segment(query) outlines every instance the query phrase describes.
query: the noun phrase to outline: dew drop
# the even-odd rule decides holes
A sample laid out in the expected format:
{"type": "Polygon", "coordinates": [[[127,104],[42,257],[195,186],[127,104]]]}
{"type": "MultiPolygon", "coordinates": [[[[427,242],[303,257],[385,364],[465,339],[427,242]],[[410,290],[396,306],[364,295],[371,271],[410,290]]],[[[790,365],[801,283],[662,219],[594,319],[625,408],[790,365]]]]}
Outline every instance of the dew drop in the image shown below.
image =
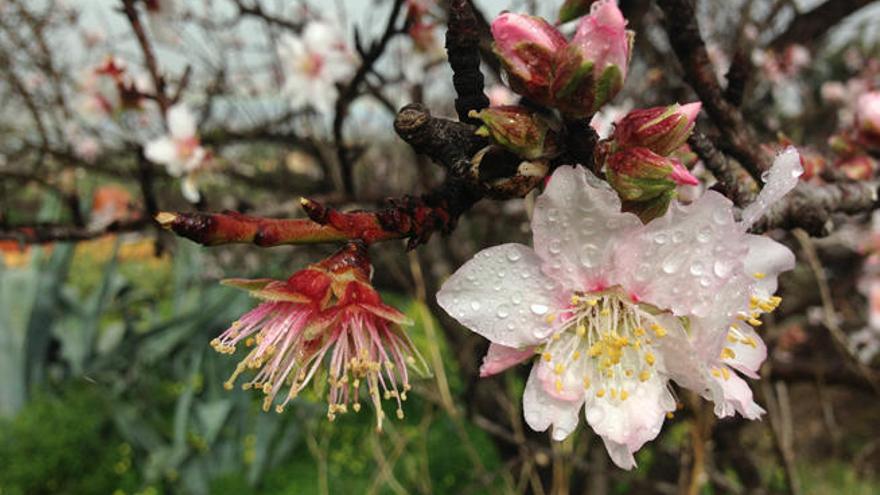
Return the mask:
{"type": "Polygon", "coordinates": [[[697,242],[704,243],[709,242],[712,236],[712,229],[708,226],[703,226],[699,231],[697,235],[697,242]]]}
{"type": "Polygon", "coordinates": [[[733,269],[733,263],[727,261],[721,260],[716,260],[713,265],[713,272],[717,277],[721,278],[725,278],[730,274],[733,269]]]}
{"type": "Polygon", "coordinates": [[[515,250],[509,250],[507,254],[507,259],[512,262],[515,262],[521,259],[521,255],[519,251],[515,250]]]}
{"type": "Polygon", "coordinates": [[[675,273],[678,269],[679,265],[679,261],[671,257],[663,261],[661,268],[663,272],[667,274],[671,274],[675,273]]]}
{"type": "Polygon", "coordinates": [[[654,238],[654,242],[659,245],[663,245],[667,243],[668,239],[667,235],[664,233],[658,233],[654,238]]]}
{"type": "Polygon", "coordinates": [[[694,261],[696,262],[692,263],[689,270],[692,275],[698,276],[704,273],[705,268],[702,262],[698,261],[694,261]]]}
{"type": "Polygon", "coordinates": [[[561,251],[561,241],[558,239],[552,239],[549,245],[549,249],[550,253],[555,254],[559,254],[561,251]]]}
{"type": "Polygon", "coordinates": [[[477,301],[472,301],[470,304],[470,306],[473,311],[477,311],[479,310],[481,306],[479,302],[477,301]]]}
{"type": "Polygon", "coordinates": [[[496,313],[497,317],[502,319],[507,318],[510,314],[509,306],[506,304],[502,304],[497,307],[496,313]]]}
{"type": "Polygon", "coordinates": [[[530,309],[534,314],[538,315],[542,315],[546,314],[549,309],[548,306],[540,304],[531,304],[530,309]]]}
{"type": "Polygon", "coordinates": [[[514,293],[511,297],[511,302],[516,305],[519,305],[522,301],[522,297],[520,293],[514,293]]]}
{"type": "Polygon", "coordinates": [[[683,242],[684,238],[684,232],[680,230],[676,230],[673,234],[672,241],[677,244],[683,242]]]}

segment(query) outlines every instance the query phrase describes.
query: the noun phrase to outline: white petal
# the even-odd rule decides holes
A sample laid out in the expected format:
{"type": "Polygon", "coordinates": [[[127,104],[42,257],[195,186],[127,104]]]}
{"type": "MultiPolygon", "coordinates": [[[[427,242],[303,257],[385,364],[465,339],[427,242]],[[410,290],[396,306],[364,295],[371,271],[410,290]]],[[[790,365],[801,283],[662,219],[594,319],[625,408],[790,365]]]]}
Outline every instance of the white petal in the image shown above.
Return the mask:
{"type": "Polygon", "coordinates": [[[637,466],[633,453],[626,445],[614,442],[602,437],[603,442],[608,453],[615,465],[622,469],[631,470],[637,466]]]}
{"type": "Polygon", "coordinates": [[[196,135],[196,123],[195,118],[188,108],[185,104],[178,104],[169,108],[167,116],[170,135],[177,140],[186,139],[196,135]]]}
{"type": "Polygon", "coordinates": [[[570,289],[582,290],[601,289],[616,282],[612,280],[610,257],[617,240],[642,224],[635,215],[621,212],[621,204],[617,195],[608,184],[598,179],[582,167],[561,166],[555,171],[546,189],[537,199],[532,224],[535,250],[544,262],[543,268],[546,273],[563,283],[570,289]]]}
{"type": "Polygon", "coordinates": [[[717,416],[722,417],[731,416],[734,410],[747,419],[758,419],[766,411],[753,401],[753,394],[747,382],[734,373],[730,373],[726,379],[722,376],[713,378],[717,385],[716,389],[720,396],[715,398],[716,405],[715,412],[717,416]]]}
{"type": "Polygon", "coordinates": [[[184,197],[189,202],[194,204],[199,202],[200,198],[200,193],[198,189],[197,185],[192,175],[188,175],[181,181],[181,190],[184,197]]]}
{"type": "Polygon", "coordinates": [[[309,51],[320,53],[328,52],[336,49],[339,45],[345,43],[339,31],[334,25],[324,22],[309,22],[305,28],[303,34],[303,40],[309,51]]]}
{"type": "Polygon", "coordinates": [[[741,227],[746,230],[759,219],[764,213],[798,184],[799,178],[803,173],[803,168],[800,162],[800,155],[794,147],[788,147],[776,157],[770,169],[766,174],[765,184],[755,201],[743,209],[741,227]]]}
{"type": "Polygon", "coordinates": [[[177,148],[173,140],[166,136],[164,136],[147,143],[144,148],[144,153],[147,159],[155,163],[168,166],[169,175],[179,176],[181,172],[177,171],[180,165],[175,165],[178,161],[177,148]]]}
{"type": "Polygon", "coordinates": [[[761,298],[766,299],[775,293],[777,288],[777,280],[780,273],[791,270],[795,267],[796,260],[794,254],[785,246],[767,237],[748,234],[745,240],[748,246],[749,250],[744,262],[746,275],[753,276],[760,274],[753,289],[753,294],[761,298]]]}
{"type": "Polygon", "coordinates": [[[534,347],[528,347],[524,349],[519,349],[494,343],[491,343],[480,367],[480,377],[486,377],[494,375],[514,366],[530,359],[534,356],[534,347]]]}
{"type": "Polygon", "coordinates": [[[628,457],[621,455],[618,446],[625,446],[629,453],[637,452],[647,441],[654,439],[660,432],[666,413],[675,410],[675,401],[668,389],[665,378],[654,374],[651,379],[645,382],[638,382],[635,389],[631,391],[628,399],[622,401],[605,397],[601,398],[591,397],[585,407],[587,421],[594,431],[604,439],[607,446],[611,445],[614,449],[609,448],[609,453],[618,465],[627,469],[633,466],[626,462],[628,457]]]}
{"type": "Polygon", "coordinates": [[[541,340],[537,336],[547,335],[550,328],[545,316],[557,306],[555,295],[556,285],[554,281],[542,274],[538,257],[530,247],[516,244],[504,244],[481,251],[456,271],[443,285],[437,295],[438,303],[453,317],[466,327],[495,343],[511,347],[521,348],[536,344],[541,340]]]}
{"type": "MultiPolygon", "coordinates": [[[[747,247],[742,241],[743,235],[735,226],[731,202],[717,192],[708,191],[694,203],[685,206],[674,201],[665,215],[652,221],[631,238],[622,240],[616,249],[615,264],[624,288],[646,302],[681,315],[705,316],[717,312],[722,301],[717,300],[718,293],[724,286],[737,280],[736,275],[741,274],[747,247]]],[[[744,296],[739,307],[749,301],[744,296]]]]}
{"type": "Polygon", "coordinates": [[[551,435],[554,440],[561,441],[574,431],[577,426],[583,400],[568,401],[560,400],[547,394],[538,376],[538,372],[541,362],[534,364],[527,382],[523,396],[523,411],[526,422],[533,430],[542,432],[552,425],[553,429],[551,435]]]}
{"type": "Polygon", "coordinates": [[[749,325],[743,324],[738,324],[738,332],[750,343],[745,343],[740,340],[734,343],[727,342],[726,347],[730,348],[733,352],[735,357],[722,359],[724,363],[752,378],[759,378],[758,371],[765,360],[767,356],[767,349],[765,344],[759,334],[752,329],[749,325]]]}

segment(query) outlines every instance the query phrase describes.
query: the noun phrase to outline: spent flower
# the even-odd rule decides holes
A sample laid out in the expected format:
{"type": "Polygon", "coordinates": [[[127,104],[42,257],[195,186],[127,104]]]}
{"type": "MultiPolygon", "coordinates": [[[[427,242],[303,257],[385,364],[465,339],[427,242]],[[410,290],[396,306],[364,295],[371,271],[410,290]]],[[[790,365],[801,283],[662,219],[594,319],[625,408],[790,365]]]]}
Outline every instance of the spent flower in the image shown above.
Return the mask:
{"type": "Polygon", "coordinates": [[[231,389],[240,374],[255,371],[254,377],[243,384],[243,388],[261,390],[265,395],[262,409],[280,412],[313,380],[326,380],[327,418],[332,421],[339,414],[361,410],[361,399],[364,395],[376,411],[377,428],[381,429],[384,416],[382,399],[395,402],[397,418],[403,418],[402,404],[411,388],[409,367],[427,374],[426,364],[401,326],[411,324],[410,320],[396,309],[383,303],[369,280],[372,269],[363,244],[353,242],[325,260],[295,273],[285,281],[267,279],[247,280],[226,280],[226,284],[245,289],[264,302],[244,315],[211,344],[218,352],[232,354],[241,343],[250,350],[226,383],[226,388],[231,389]]]}
{"type": "Polygon", "coordinates": [[[663,216],[645,224],[630,213],[621,212],[620,198],[609,186],[581,167],[558,167],[536,204],[532,224],[534,248],[509,243],[481,251],[451,276],[438,293],[438,302],[455,319],[493,343],[480,371],[485,376],[537,355],[522,398],[525,421],[537,432],[551,428],[553,439],[564,440],[577,426],[579,411],[583,410],[588,424],[601,436],[613,461],[622,468],[635,467],[634,452],[658,434],[665,418],[677,407],[669,385],[670,379],[713,400],[719,417],[737,412],[750,419],[762,414],[741,374],[752,378],[767,352],[756,330],[762,314],[777,308],[781,299],[774,295],[778,273],[793,268],[795,258],[789,249],[766,237],[748,234],[749,227],[797,183],[801,170],[797,152],[792,147],[778,156],[756,201],[744,209],[741,222],[735,219],[733,203],[711,189],[690,205],[674,204],[663,216]]]}

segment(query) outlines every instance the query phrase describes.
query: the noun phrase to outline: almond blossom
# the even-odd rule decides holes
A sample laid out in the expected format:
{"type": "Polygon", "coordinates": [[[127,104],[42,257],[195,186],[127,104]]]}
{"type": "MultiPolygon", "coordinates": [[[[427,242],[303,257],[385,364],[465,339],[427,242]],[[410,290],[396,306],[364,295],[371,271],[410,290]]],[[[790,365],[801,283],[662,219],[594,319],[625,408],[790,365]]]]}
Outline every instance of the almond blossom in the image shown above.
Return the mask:
{"type": "Polygon", "coordinates": [[[244,315],[211,344],[218,352],[233,354],[240,343],[251,349],[224,386],[230,390],[238,376],[252,369],[256,376],[242,385],[244,389],[256,389],[264,392],[263,410],[268,411],[273,405],[279,414],[314,379],[327,380],[328,420],[334,420],[337,414],[360,410],[362,391],[375,409],[378,430],[385,416],[380,400],[394,400],[397,418],[403,418],[402,404],[411,388],[409,367],[426,374],[427,366],[401,325],[413,324],[406,316],[383,302],[368,280],[372,271],[363,244],[350,244],[326,260],[297,272],[285,281],[267,279],[247,280],[226,280],[226,284],[245,289],[264,302],[244,315]]]}
{"type": "Polygon", "coordinates": [[[781,299],[774,294],[779,273],[794,267],[794,256],[786,247],[768,238],[746,232],[768,207],[795,186],[802,171],[796,150],[790,148],[778,156],[755,203],[746,208],[737,222],[731,201],[711,190],[689,205],[674,203],[664,215],[644,225],[634,214],[621,212],[619,196],[605,183],[580,166],[558,167],[536,204],[532,222],[534,248],[508,243],[481,251],[451,276],[438,293],[439,304],[462,324],[493,342],[480,373],[487,376],[537,354],[523,396],[525,422],[536,431],[551,429],[552,439],[562,440],[575,430],[582,408],[588,424],[602,438],[613,461],[624,469],[635,467],[634,451],[658,435],[666,415],[676,408],[669,380],[715,401],[715,413],[722,417],[735,413],[754,419],[764,411],[754,403],[749,387],[739,374],[754,378],[767,350],[753,327],[761,325],[760,315],[777,308],[781,299]]]}
{"type": "Polygon", "coordinates": [[[280,40],[279,55],[285,70],[285,83],[283,89],[293,109],[300,109],[310,106],[320,113],[328,113],[332,111],[338,94],[336,84],[353,76],[354,64],[353,56],[341,33],[335,25],[322,21],[312,21],[306,25],[300,36],[287,35],[280,40]]]}
{"type": "Polygon", "coordinates": [[[181,184],[183,196],[189,201],[195,203],[199,201],[200,195],[196,183],[197,176],[210,157],[210,153],[202,147],[197,133],[195,117],[185,104],[178,104],[169,108],[167,114],[168,134],[150,141],[145,145],[144,152],[146,157],[153,162],[164,165],[169,174],[174,177],[184,177],[181,184]]]}

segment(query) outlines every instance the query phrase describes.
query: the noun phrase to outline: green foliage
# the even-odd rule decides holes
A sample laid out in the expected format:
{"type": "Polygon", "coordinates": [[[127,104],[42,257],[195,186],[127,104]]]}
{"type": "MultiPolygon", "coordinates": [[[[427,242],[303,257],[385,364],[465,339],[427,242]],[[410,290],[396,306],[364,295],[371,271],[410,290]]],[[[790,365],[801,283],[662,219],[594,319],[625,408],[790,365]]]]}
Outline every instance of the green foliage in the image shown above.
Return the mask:
{"type": "Polygon", "coordinates": [[[0,423],[0,466],[0,491],[3,495],[36,494],[81,494],[112,493],[119,488],[129,492],[139,485],[138,475],[131,469],[134,461],[131,448],[115,432],[109,416],[108,403],[90,384],[72,386],[60,396],[42,395],[29,402],[13,420],[6,420],[0,423]]]}

